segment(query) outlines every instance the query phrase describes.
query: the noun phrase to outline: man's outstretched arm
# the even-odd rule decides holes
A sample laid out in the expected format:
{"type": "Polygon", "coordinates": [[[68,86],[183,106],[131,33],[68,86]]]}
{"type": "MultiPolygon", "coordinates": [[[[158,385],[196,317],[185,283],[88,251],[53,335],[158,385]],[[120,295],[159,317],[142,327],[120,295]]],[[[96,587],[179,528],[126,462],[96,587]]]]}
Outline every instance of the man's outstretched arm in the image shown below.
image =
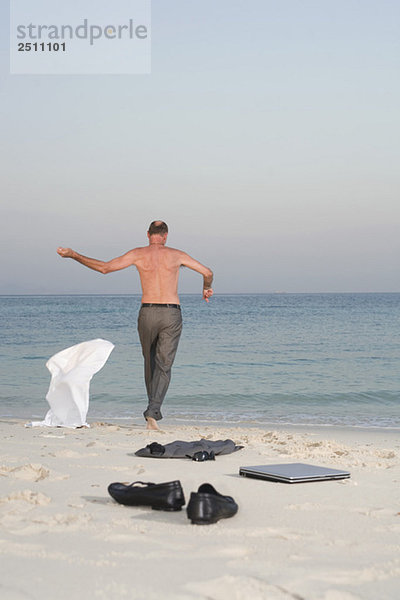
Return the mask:
{"type": "Polygon", "coordinates": [[[62,258],[70,258],[91,269],[99,272],[105,274],[126,268],[134,264],[135,258],[135,250],[132,250],[121,256],[113,259],[107,262],[84,256],[75,251],[70,248],[66,248],[58,247],[57,252],[62,258]]]}
{"type": "Polygon", "coordinates": [[[210,269],[188,255],[182,252],[182,260],[181,265],[189,268],[203,275],[203,299],[207,302],[209,302],[209,298],[213,295],[213,290],[211,286],[213,279],[213,273],[210,269]]]}

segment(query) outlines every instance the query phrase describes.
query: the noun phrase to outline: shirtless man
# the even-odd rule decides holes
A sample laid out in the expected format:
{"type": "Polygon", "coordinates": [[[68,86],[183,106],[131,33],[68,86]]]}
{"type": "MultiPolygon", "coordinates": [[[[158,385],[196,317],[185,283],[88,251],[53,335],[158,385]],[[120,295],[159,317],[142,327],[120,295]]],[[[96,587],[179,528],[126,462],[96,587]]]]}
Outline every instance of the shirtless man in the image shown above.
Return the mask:
{"type": "Polygon", "coordinates": [[[57,252],[62,258],[71,258],[87,267],[104,274],[120,270],[135,265],[139,273],[142,290],[142,302],[138,319],[138,331],[143,351],[145,380],[148,398],[148,406],[144,414],[148,429],[158,430],[157,420],[162,419],[161,406],[170,383],[171,369],[177,349],[182,328],[182,321],[178,291],[179,267],[185,266],[203,275],[203,299],[208,302],[213,293],[211,286],[213,278],[212,271],[182,251],[166,246],[168,226],[163,221],[152,221],[147,234],[149,246],[135,248],[121,256],[106,262],[84,256],[69,248],[58,247],[57,252]]]}

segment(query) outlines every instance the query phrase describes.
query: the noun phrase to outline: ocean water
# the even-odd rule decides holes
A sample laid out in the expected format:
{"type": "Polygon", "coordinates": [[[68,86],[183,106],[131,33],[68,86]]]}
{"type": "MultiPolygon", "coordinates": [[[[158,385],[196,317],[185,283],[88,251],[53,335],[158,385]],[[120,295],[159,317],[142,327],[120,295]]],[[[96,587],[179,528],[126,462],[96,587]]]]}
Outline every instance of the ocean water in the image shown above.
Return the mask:
{"type": "MultiPolygon", "coordinates": [[[[168,422],[191,422],[246,425],[310,425],[400,428],[400,294],[267,294],[263,295],[215,295],[208,305],[197,295],[181,295],[184,328],[172,374],[172,381],[162,410],[168,422]]],[[[0,296],[0,324],[2,334],[0,369],[0,417],[18,417],[29,420],[44,417],[48,407],[45,399],[50,379],[45,363],[51,355],[73,344],[100,337],[114,342],[115,348],[105,366],[92,380],[88,421],[105,420],[141,422],[146,403],[141,350],[136,328],[140,297],[133,295],[99,296],[0,296]]]]}

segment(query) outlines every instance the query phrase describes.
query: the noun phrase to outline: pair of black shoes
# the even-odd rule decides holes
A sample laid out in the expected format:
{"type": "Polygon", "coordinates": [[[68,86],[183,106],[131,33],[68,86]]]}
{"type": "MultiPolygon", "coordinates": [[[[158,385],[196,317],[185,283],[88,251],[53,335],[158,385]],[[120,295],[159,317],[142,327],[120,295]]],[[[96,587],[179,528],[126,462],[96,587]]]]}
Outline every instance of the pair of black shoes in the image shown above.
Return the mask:
{"type": "MultiPolygon", "coordinates": [[[[179,511],[186,502],[180,480],[174,481],[160,484],[137,482],[127,485],[120,483],[113,483],[108,486],[108,493],[119,503],[130,506],[150,506],[153,510],[179,511]]],[[[232,497],[221,495],[210,483],[203,483],[196,492],[192,492],[187,508],[187,515],[192,524],[207,524],[216,523],[219,519],[233,517],[238,510],[238,506],[232,497]]]]}

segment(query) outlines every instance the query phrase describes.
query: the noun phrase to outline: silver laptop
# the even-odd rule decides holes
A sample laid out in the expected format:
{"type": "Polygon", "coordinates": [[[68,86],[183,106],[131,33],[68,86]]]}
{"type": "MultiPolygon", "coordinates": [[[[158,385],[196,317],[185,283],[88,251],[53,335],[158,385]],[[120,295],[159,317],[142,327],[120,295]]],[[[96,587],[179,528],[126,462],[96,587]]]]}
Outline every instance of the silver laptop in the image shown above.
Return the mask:
{"type": "Polygon", "coordinates": [[[256,466],[245,466],[239,468],[239,474],[243,476],[287,483],[295,483],[321,481],[342,479],[350,477],[350,473],[346,471],[301,463],[290,463],[288,464],[260,465],[256,466]]]}

